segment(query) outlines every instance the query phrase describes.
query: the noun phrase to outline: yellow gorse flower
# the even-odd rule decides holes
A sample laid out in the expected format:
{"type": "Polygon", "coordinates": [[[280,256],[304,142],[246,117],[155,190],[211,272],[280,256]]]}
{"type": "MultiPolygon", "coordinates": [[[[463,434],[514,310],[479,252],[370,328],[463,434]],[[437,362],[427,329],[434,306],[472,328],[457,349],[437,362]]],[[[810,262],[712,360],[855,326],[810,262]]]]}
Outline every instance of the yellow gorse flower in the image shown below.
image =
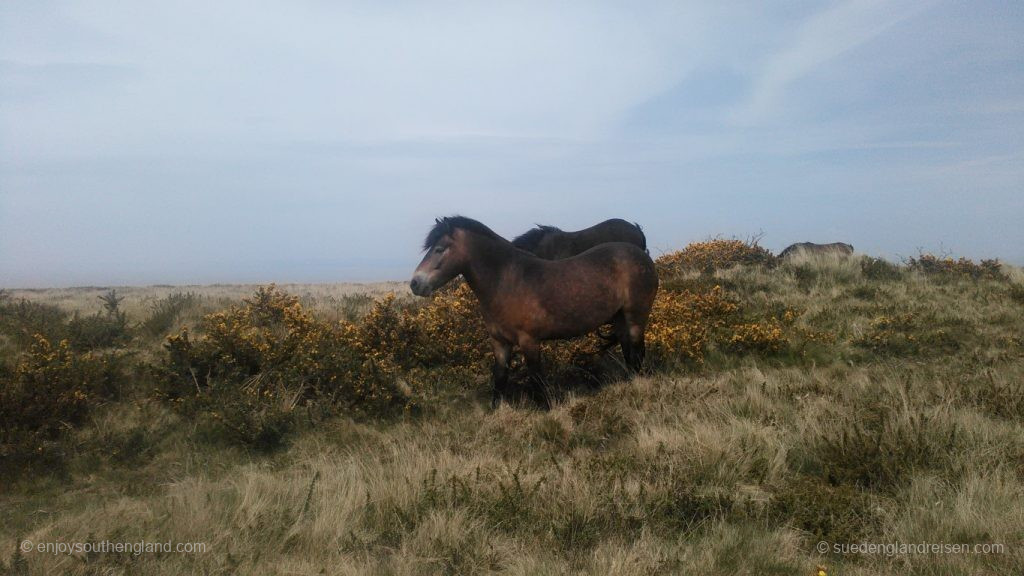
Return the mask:
{"type": "Polygon", "coordinates": [[[689,271],[701,271],[708,272],[732,267],[738,264],[770,264],[774,262],[774,257],[769,251],[753,242],[750,243],[734,239],[716,239],[707,241],[691,243],[681,250],[662,255],[655,262],[661,274],[671,274],[689,271]]]}

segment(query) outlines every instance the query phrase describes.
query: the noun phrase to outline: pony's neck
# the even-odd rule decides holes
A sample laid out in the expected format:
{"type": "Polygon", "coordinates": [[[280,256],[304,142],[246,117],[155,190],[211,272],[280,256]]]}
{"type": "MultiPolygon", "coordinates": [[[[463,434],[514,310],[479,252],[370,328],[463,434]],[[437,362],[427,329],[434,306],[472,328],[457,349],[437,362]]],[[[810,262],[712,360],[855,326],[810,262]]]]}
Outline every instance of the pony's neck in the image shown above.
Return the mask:
{"type": "Polygon", "coordinates": [[[490,301],[506,268],[510,266],[527,255],[514,247],[511,243],[503,239],[489,237],[473,233],[467,233],[469,261],[463,275],[470,287],[482,303],[490,301]]]}

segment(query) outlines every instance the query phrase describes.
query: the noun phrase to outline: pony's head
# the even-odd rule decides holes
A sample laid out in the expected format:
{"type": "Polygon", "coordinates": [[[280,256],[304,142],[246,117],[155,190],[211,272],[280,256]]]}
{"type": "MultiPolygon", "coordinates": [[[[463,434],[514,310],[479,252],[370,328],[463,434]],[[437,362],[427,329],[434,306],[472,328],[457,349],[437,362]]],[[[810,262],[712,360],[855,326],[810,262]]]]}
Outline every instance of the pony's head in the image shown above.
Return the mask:
{"type": "Polygon", "coordinates": [[[464,271],[470,259],[468,236],[475,234],[496,238],[500,238],[491,230],[476,220],[460,216],[452,216],[435,219],[435,224],[426,237],[423,247],[426,253],[414,273],[409,285],[414,294],[420,296],[428,296],[464,271]]]}

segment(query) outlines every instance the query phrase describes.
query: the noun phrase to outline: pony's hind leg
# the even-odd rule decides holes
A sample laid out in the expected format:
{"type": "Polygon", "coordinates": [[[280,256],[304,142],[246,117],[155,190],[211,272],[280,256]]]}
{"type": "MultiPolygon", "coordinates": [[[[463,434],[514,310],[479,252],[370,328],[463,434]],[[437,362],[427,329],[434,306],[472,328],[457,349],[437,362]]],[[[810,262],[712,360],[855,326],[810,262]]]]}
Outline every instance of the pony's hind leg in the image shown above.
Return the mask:
{"type": "Polygon", "coordinates": [[[627,369],[632,370],[633,347],[631,339],[629,337],[629,327],[624,315],[621,311],[613,318],[613,329],[614,339],[620,346],[624,362],[627,369]]]}
{"type": "Polygon", "coordinates": [[[531,388],[532,395],[537,402],[545,409],[550,409],[550,396],[544,374],[542,363],[542,356],[539,343],[532,339],[524,338],[520,340],[519,344],[526,362],[528,377],[531,388]]]}
{"type": "Polygon", "coordinates": [[[638,322],[636,317],[628,313],[623,313],[615,318],[615,331],[620,343],[624,360],[630,371],[634,373],[641,372],[645,355],[644,325],[638,322]]]}
{"type": "Polygon", "coordinates": [[[635,373],[639,373],[643,370],[646,351],[644,333],[642,326],[635,325],[630,329],[631,337],[632,358],[630,360],[630,367],[635,373]],[[633,337],[634,332],[637,334],[633,337]]]}
{"type": "Polygon", "coordinates": [[[509,372],[509,365],[511,358],[511,344],[493,337],[491,340],[494,358],[492,366],[492,385],[493,383],[491,407],[496,409],[500,404],[503,397],[507,395],[509,372]]]}

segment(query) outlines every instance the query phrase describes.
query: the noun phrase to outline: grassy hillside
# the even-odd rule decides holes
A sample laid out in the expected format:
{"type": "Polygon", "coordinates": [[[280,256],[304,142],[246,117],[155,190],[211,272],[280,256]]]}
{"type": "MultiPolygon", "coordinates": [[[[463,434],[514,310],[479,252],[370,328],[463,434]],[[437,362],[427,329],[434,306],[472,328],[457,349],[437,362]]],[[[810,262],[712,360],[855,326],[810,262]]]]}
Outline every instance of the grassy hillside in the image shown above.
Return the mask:
{"type": "Polygon", "coordinates": [[[663,289],[651,328],[650,374],[626,379],[615,359],[588,356],[589,340],[548,349],[560,399],[546,412],[526,400],[492,410],[472,302],[456,289],[427,304],[403,295],[377,303],[365,295],[328,291],[262,292],[244,304],[217,288],[139,295],[131,302],[103,292],[8,293],[1,302],[0,381],[3,398],[0,563],[11,573],[137,574],[744,574],[1024,574],[1024,274],[1014,267],[920,258],[899,266],[871,258],[800,257],[783,262],[741,247],[705,242],[659,260],[663,289]],[[201,542],[207,552],[61,554],[16,551],[24,539],[45,542],[201,542]],[[1002,545],[992,553],[834,554],[832,543],[1002,545]],[[45,415],[29,413],[39,402],[48,406],[45,415]]]}

